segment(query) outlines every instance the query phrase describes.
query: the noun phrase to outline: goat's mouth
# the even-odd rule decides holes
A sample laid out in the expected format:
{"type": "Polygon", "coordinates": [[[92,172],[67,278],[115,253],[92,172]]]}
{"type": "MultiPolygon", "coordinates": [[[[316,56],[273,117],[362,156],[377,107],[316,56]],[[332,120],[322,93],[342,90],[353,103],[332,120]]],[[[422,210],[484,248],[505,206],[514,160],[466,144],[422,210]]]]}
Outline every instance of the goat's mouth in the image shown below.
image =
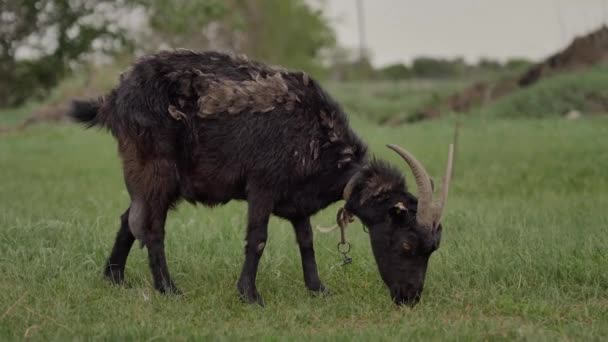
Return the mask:
{"type": "Polygon", "coordinates": [[[390,293],[391,291],[391,297],[394,303],[399,306],[405,305],[409,307],[413,307],[420,301],[422,293],[422,289],[419,290],[411,288],[391,288],[390,293]]]}

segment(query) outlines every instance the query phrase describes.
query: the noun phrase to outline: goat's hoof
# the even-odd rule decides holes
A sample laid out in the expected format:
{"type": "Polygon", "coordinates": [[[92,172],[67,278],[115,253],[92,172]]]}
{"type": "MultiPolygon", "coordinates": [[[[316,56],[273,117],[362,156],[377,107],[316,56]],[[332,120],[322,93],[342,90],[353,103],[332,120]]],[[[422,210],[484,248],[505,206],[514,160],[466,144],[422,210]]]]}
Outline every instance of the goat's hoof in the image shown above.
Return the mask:
{"type": "Polygon", "coordinates": [[[161,293],[167,296],[183,297],[183,292],[178,288],[174,286],[172,287],[170,287],[161,291],[161,293]]]}
{"type": "Polygon", "coordinates": [[[168,296],[174,296],[178,297],[183,296],[183,292],[173,284],[169,284],[169,285],[160,286],[156,288],[161,294],[168,296]]]}
{"type": "Polygon", "coordinates": [[[265,307],[265,303],[262,297],[258,292],[256,289],[250,290],[251,289],[243,290],[239,289],[239,293],[240,299],[244,302],[248,304],[257,304],[262,307],[265,307]]]}
{"type": "Polygon", "coordinates": [[[260,295],[257,291],[253,294],[240,295],[241,300],[246,303],[249,304],[257,304],[262,307],[265,307],[265,303],[261,295],[260,295]]]}
{"type": "Polygon", "coordinates": [[[179,288],[175,287],[172,287],[164,291],[163,293],[166,295],[171,296],[181,297],[185,294],[179,288]]]}
{"type": "Polygon", "coordinates": [[[106,266],[104,272],[104,277],[112,283],[116,285],[120,285],[124,283],[125,276],[124,275],[124,269],[113,268],[110,266],[106,266]]]}
{"type": "Polygon", "coordinates": [[[332,293],[329,288],[326,287],[322,284],[316,288],[309,288],[310,291],[313,296],[320,297],[327,297],[332,295],[332,293]]]}

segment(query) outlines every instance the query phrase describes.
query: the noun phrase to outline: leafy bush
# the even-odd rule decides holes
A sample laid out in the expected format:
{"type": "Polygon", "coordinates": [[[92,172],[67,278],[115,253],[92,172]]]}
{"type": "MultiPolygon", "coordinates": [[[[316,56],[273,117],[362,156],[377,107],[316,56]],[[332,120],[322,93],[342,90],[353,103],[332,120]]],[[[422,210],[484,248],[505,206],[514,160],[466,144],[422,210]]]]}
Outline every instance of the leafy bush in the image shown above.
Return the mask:
{"type": "Polygon", "coordinates": [[[413,73],[412,69],[406,65],[402,63],[394,63],[396,64],[391,64],[379,69],[378,72],[380,78],[388,80],[403,80],[408,79],[412,77],[413,73]]]}
{"type": "Polygon", "coordinates": [[[110,0],[83,0],[79,1],[51,0],[44,1],[38,0],[26,1],[8,0],[0,2],[0,76],[0,107],[20,105],[30,98],[39,98],[43,96],[74,68],[88,54],[94,51],[112,52],[121,47],[126,46],[122,30],[116,23],[116,13],[128,7],[124,3],[110,0]],[[103,46],[94,49],[94,43],[103,46]]]}

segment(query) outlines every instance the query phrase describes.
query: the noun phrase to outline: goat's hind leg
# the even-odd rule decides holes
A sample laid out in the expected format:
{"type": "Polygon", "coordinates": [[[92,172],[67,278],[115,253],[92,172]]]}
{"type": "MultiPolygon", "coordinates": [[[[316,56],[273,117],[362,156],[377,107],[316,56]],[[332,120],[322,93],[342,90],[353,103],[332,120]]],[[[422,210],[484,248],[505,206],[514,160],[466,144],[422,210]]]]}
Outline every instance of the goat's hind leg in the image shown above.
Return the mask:
{"type": "Polygon", "coordinates": [[[125,181],[131,197],[131,204],[128,216],[128,227],[133,236],[147,248],[149,262],[155,289],[162,293],[181,294],[171,279],[166,261],[164,240],[165,236],[165,222],[168,211],[178,198],[178,186],[175,165],[172,160],[164,159],[149,159],[135,163],[126,157],[127,153],[123,151],[125,181]]]}
{"type": "Polygon", "coordinates": [[[170,276],[166,260],[164,239],[165,235],[165,222],[169,206],[169,202],[151,198],[141,197],[137,197],[133,199],[128,219],[131,232],[147,247],[149,263],[153,279],[155,289],[164,294],[181,294],[181,292],[175,285],[170,276]]]}
{"type": "Polygon", "coordinates": [[[272,197],[251,191],[248,197],[248,221],[245,251],[245,260],[240,277],[237,283],[237,288],[242,300],[251,304],[256,303],[264,307],[264,302],[257,290],[256,285],[256,279],[259,262],[264,250],[267,238],[267,227],[270,215],[272,211],[272,197]]]}
{"type": "Polygon", "coordinates": [[[145,243],[148,250],[149,264],[152,273],[155,289],[164,294],[168,294],[181,295],[182,293],[171,279],[168,268],[165,254],[164,233],[164,226],[166,215],[166,210],[164,215],[153,215],[151,226],[157,228],[153,228],[153,231],[148,233],[146,239],[145,243]],[[163,227],[162,230],[157,227],[163,227]]]}
{"type": "Polygon", "coordinates": [[[114,245],[111,253],[105,264],[104,272],[104,276],[114,284],[122,284],[124,281],[124,272],[128,256],[135,239],[129,228],[129,217],[130,207],[121,216],[121,224],[116,236],[114,245]]]}

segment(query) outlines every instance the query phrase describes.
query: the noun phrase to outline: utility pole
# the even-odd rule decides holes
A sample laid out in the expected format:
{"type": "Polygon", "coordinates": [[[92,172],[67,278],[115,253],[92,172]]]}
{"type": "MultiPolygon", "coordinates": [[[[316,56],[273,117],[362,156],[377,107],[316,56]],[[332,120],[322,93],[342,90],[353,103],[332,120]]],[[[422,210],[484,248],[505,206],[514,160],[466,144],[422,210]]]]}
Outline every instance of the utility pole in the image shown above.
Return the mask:
{"type": "Polygon", "coordinates": [[[366,47],[365,26],[364,13],[363,4],[363,0],[356,0],[357,9],[357,13],[359,33],[359,58],[362,62],[366,56],[366,52],[367,46],[366,47]]]}
{"type": "Polygon", "coordinates": [[[567,32],[560,4],[560,0],[555,0],[555,8],[558,21],[560,28],[560,44],[565,44],[567,39],[566,37],[567,33],[567,32]]]}

